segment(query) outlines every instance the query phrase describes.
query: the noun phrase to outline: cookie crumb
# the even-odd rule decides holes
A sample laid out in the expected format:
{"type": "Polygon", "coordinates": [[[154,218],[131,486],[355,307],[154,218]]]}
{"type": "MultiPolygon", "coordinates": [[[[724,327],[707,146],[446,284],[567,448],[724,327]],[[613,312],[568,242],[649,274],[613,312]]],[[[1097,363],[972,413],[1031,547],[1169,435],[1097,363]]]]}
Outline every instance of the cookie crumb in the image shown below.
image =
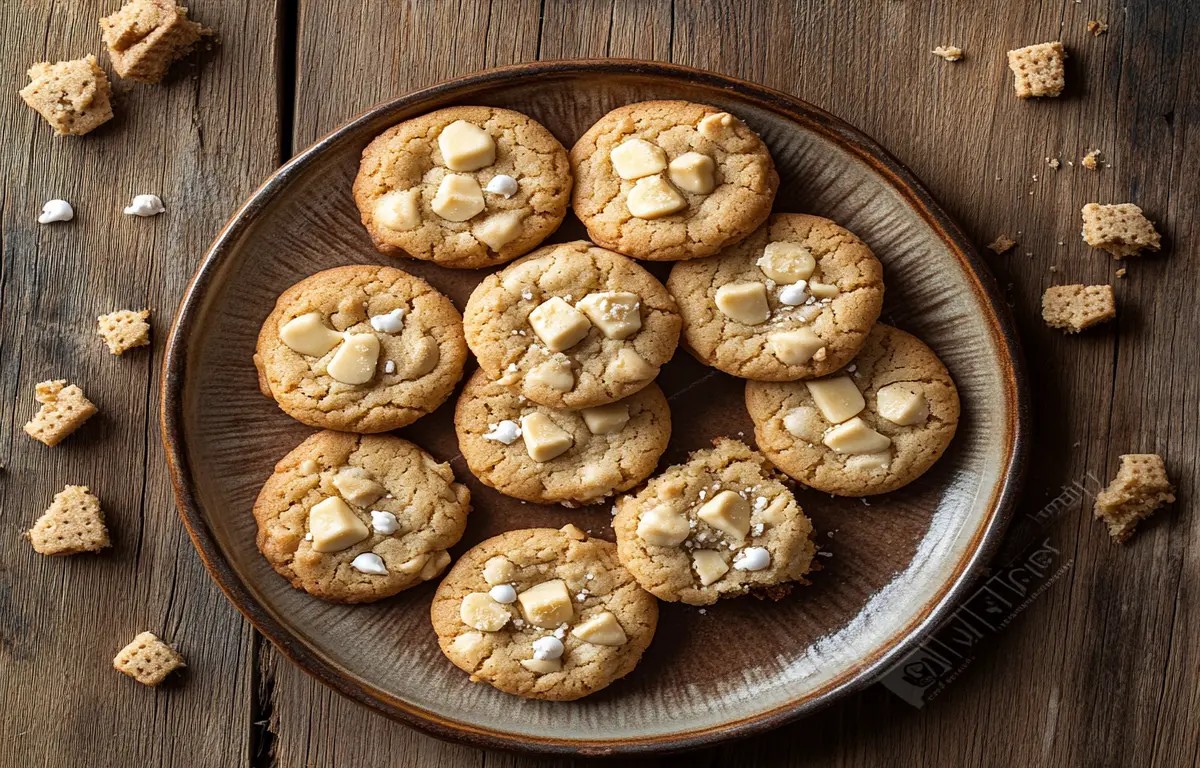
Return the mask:
{"type": "Polygon", "coordinates": [[[1086,153],[1080,162],[1083,167],[1089,170],[1096,171],[1101,167],[1102,161],[1100,158],[1101,153],[1099,149],[1093,149],[1086,153]]]}
{"type": "Polygon", "coordinates": [[[1032,45],[1008,51],[1007,55],[1009,67],[1014,76],[1014,88],[1018,98],[1058,97],[1062,92],[1065,85],[1065,74],[1064,63],[1067,55],[1061,41],[1056,41],[1032,45]]]}
{"type": "Polygon", "coordinates": [[[111,354],[119,356],[131,349],[150,344],[149,310],[119,310],[98,317],[98,333],[104,340],[111,354]]]}
{"type": "Polygon", "coordinates": [[[932,54],[941,58],[949,62],[956,62],[961,60],[964,54],[962,49],[955,46],[938,46],[931,51],[932,54]]]}
{"type": "Polygon", "coordinates": [[[110,15],[100,19],[103,41],[107,48],[114,69],[120,77],[153,84],[161,81],[173,63],[189,54],[202,39],[213,36],[213,31],[188,19],[188,9],[174,4],[171,0],[132,0],[110,15]]]}
{"type": "Polygon", "coordinates": [[[1106,522],[1110,536],[1116,543],[1124,543],[1133,533],[1138,523],[1163,506],[1175,502],[1174,488],[1167,475],[1163,459],[1158,454],[1129,454],[1120,456],[1120,466],[1116,476],[1108,486],[1095,497],[1094,516],[1106,522]]]}
{"type": "Polygon", "coordinates": [[[1127,273],[1127,269],[1123,267],[1116,270],[1115,275],[1119,279],[1124,278],[1127,273]]]}
{"type": "Polygon", "coordinates": [[[1000,234],[993,242],[986,246],[990,250],[999,255],[1005,253],[1010,250],[1016,245],[1016,241],[1005,234],[1000,234]]]}
{"type": "Polygon", "coordinates": [[[1081,211],[1083,223],[1081,235],[1088,245],[1109,252],[1116,260],[1137,255],[1143,250],[1158,251],[1161,246],[1161,238],[1154,225],[1137,205],[1129,203],[1106,205],[1088,203],[1081,211]]]}
{"type": "Polygon", "coordinates": [[[186,665],[183,657],[171,646],[162,641],[153,632],[145,631],[139,634],[117,654],[113,661],[113,668],[146,686],[157,686],[173,671],[186,665]]]}
{"type": "Polygon", "coordinates": [[[1111,285],[1066,285],[1047,288],[1042,298],[1042,313],[1044,321],[1051,327],[1071,333],[1077,333],[1085,329],[1115,317],[1116,311],[1114,294],[1111,285]]]}
{"type": "Polygon", "coordinates": [[[1052,157],[1047,160],[1047,164],[1052,170],[1057,170],[1061,167],[1061,163],[1058,158],[1052,157]]]}
{"type": "Polygon", "coordinates": [[[106,73],[100,68],[94,55],[89,55],[80,59],[52,63],[46,62],[32,64],[28,72],[31,82],[18,93],[26,104],[40,114],[58,135],[83,136],[113,118],[111,103],[111,88],[106,73]]]}
{"type": "Polygon", "coordinates": [[[96,406],[90,402],[79,387],[62,380],[52,380],[38,383],[35,388],[35,400],[41,405],[37,413],[24,427],[24,432],[48,446],[55,446],[72,433],[97,412],[96,406]]]}
{"type": "Polygon", "coordinates": [[[1104,21],[1098,20],[1088,20],[1086,27],[1087,31],[1097,38],[1107,32],[1109,27],[1104,21]]]}
{"type": "Polygon", "coordinates": [[[54,497],[54,501],[26,534],[36,552],[48,556],[62,556],[99,551],[110,546],[110,539],[98,498],[90,493],[89,487],[68,485],[54,497]]]}

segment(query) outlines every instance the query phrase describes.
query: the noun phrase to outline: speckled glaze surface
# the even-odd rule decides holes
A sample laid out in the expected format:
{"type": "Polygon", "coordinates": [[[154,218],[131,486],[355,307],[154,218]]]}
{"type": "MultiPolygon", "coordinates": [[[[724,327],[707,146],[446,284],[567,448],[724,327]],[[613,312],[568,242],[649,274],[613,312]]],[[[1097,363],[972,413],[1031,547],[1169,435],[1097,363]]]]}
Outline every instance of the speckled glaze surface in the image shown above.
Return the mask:
{"type": "MultiPolygon", "coordinates": [[[[270,178],[233,218],[208,252],[184,299],[169,343],[163,380],[162,427],[182,518],[214,580],[264,634],[299,665],[335,689],[367,706],[436,735],[485,746],[575,754],[639,753],[686,749],[767,730],[867,685],[954,607],[995,545],[1011,511],[1021,474],[1028,416],[1023,374],[1011,321],[969,243],[908,172],[860,132],[804,102],[753,84],[671,65],[612,60],[538,63],[488,71],[420,91],[379,107],[318,142],[270,178]],[[664,604],[658,634],[636,672],[595,696],[573,703],[528,702],[470,682],[442,656],[428,618],[433,583],[370,606],[331,605],[289,588],[254,548],[253,500],[277,460],[311,433],[258,393],[251,357],[259,327],[280,291],[313,271],[350,263],[395,264],[428,280],[462,306],[483,272],[461,272],[375,253],[350,196],[360,151],[377,133],[405,118],[453,104],[484,104],[517,109],[544,123],[567,147],[606,111],[627,102],[678,97],[713,104],[739,115],[766,140],[783,179],[775,211],[814,213],[834,219],[864,238],[884,264],[887,293],[882,319],[916,334],[933,348],[952,372],[963,400],[962,424],[947,454],[930,472],[906,489],[864,502],[799,491],[826,553],[812,584],[779,603],[737,599],[706,610],[664,604]]],[[[475,504],[466,535],[453,554],[502,530],[573,523],[609,538],[609,506],[572,511],[510,500],[474,480],[459,453],[452,423],[453,402],[398,433],[452,464],[460,481],[469,483],[475,504]]],[[[702,367],[681,350],[659,377],[677,419],[663,466],[720,435],[754,435],[742,402],[742,382],[702,367]]],[[[582,228],[570,215],[553,242],[582,237],[582,228]]]]}

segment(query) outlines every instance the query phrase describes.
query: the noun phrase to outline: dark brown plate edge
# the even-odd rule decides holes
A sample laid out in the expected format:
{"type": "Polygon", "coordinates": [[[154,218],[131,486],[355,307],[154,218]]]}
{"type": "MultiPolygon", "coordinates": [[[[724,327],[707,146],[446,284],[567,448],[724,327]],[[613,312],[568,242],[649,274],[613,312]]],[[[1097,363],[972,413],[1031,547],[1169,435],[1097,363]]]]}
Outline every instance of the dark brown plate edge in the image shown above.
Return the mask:
{"type": "Polygon", "coordinates": [[[556,755],[641,755],[685,751],[758,734],[810,714],[841,697],[869,686],[893,663],[915,648],[957,605],[974,583],[979,570],[997,550],[1004,530],[1013,514],[1027,465],[1031,414],[1027,372],[1015,324],[995,280],[969,240],[907,167],[862,132],[829,113],[798,98],[749,81],[665,62],[619,59],[582,59],[525,63],[486,70],[439,83],[376,106],[325,136],[272,174],[223,227],[188,284],[173,322],[163,359],[160,392],[160,429],[180,517],[207,571],[234,606],[293,663],[340,694],[438,738],[483,747],[556,755]],[[990,312],[987,318],[995,344],[1006,352],[1004,390],[1009,418],[1006,473],[991,503],[992,514],[971,543],[971,553],[958,567],[957,573],[890,647],[872,656],[806,699],[723,725],[651,738],[616,741],[569,740],[546,737],[532,739],[448,719],[398,699],[318,658],[259,605],[219,550],[191,489],[191,470],[182,446],[183,388],[187,375],[187,335],[196,321],[196,307],[229,248],[265,204],[293,175],[344,133],[392,111],[426,100],[477,93],[499,82],[550,75],[606,74],[633,74],[687,82],[729,91],[821,134],[859,156],[885,178],[935,231],[965,268],[974,294],[990,312]]]}

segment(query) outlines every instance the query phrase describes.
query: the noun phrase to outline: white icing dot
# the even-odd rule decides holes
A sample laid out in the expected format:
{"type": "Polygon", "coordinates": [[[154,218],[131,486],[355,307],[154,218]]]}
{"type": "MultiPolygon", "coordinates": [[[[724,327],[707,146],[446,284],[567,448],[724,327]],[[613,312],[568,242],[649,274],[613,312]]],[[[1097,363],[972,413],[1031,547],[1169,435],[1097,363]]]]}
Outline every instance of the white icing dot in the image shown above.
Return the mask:
{"type": "Polygon", "coordinates": [[[386,374],[394,374],[396,370],[396,363],[392,360],[387,360],[385,363],[384,370],[386,374]]]}
{"type": "Polygon", "coordinates": [[[735,569],[746,571],[757,571],[762,570],[768,567],[770,563],[770,555],[767,549],[763,547],[750,547],[743,550],[734,558],[733,565],[735,569]]]}
{"type": "Polygon", "coordinates": [[[803,304],[809,297],[807,290],[807,281],[801,280],[796,283],[784,286],[779,292],[779,300],[784,304],[790,306],[797,306],[803,304]]]}
{"type": "Polygon", "coordinates": [[[165,208],[162,201],[157,195],[149,194],[141,194],[134,197],[130,206],[123,209],[124,215],[131,215],[141,217],[148,217],[160,214],[164,212],[165,208]]]}
{"type": "Polygon", "coordinates": [[[390,535],[396,532],[399,528],[399,524],[397,519],[393,513],[387,511],[375,510],[370,510],[372,528],[378,533],[385,535],[390,535]]]}
{"type": "Polygon", "coordinates": [[[406,310],[402,308],[397,308],[387,313],[370,317],[370,325],[375,331],[389,333],[393,334],[398,333],[403,329],[406,310]]]}
{"type": "Polygon", "coordinates": [[[506,198],[510,198],[518,192],[519,186],[515,178],[504,174],[500,174],[493,177],[485,187],[486,192],[503,195],[506,198]]]}
{"type": "Polygon", "coordinates": [[[489,591],[489,596],[496,602],[502,604],[510,604],[516,601],[517,595],[515,588],[508,584],[500,584],[492,587],[489,591]]]}
{"type": "Polygon", "coordinates": [[[44,204],[41,214],[38,219],[39,223],[44,224],[69,221],[73,219],[74,213],[72,206],[67,201],[60,199],[52,199],[44,204]]]}
{"type": "Polygon", "coordinates": [[[510,420],[504,420],[493,426],[491,426],[491,430],[483,435],[484,439],[498,441],[506,445],[510,445],[516,441],[521,435],[521,430],[517,422],[510,420]]]}
{"type": "Polygon", "coordinates": [[[534,658],[538,660],[553,660],[558,659],[562,656],[564,649],[564,645],[558,638],[551,636],[546,636],[534,640],[532,644],[534,653],[534,658]]]}
{"type": "Polygon", "coordinates": [[[388,572],[381,557],[377,554],[368,552],[359,555],[352,560],[351,565],[354,569],[364,574],[377,575],[387,575],[388,572]]]}

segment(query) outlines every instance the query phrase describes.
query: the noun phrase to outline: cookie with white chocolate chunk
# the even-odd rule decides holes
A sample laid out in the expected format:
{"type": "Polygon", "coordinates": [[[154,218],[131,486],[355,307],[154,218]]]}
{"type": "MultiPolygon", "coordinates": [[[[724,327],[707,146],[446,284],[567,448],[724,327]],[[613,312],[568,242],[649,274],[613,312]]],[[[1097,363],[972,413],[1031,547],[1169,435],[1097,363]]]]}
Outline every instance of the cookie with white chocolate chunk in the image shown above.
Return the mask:
{"type": "Polygon", "coordinates": [[[635,494],[619,498],[613,523],[620,559],[645,590],[663,600],[705,605],[751,592],[770,593],[803,580],[812,569],[815,552],[812,524],[779,474],[761,454],[735,439],[717,438],[713,448],[693,452],[685,463],[670,467],[635,494]]]}
{"type": "Polygon", "coordinates": [[[448,551],[462,536],[470,509],[470,492],[456,481],[450,465],[438,462],[414,443],[388,435],[359,435],[330,431],[315,433],[279,461],[254,504],[258,547],[274,569],[294,586],[322,599],[342,603],[365,603],[385,598],[439,576],[451,561],[448,551]]]}
{"type": "Polygon", "coordinates": [[[462,374],[467,353],[460,315],[450,300],[424,281],[396,268],[355,264],[322,271],[295,284],[282,294],[260,330],[255,357],[261,390],[292,417],[310,426],[360,433],[382,432],[404,426],[439,407],[449,396],[462,374]]]}
{"type": "Polygon", "coordinates": [[[599,503],[616,492],[625,491],[646,479],[654,470],[669,441],[671,426],[670,407],[660,388],[653,383],[633,395],[615,403],[572,411],[538,405],[518,395],[505,380],[491,381],[483,371],[475,371],[458,399],[454,420],[460,449],[471,471],[486,484],[507,495],[536,503],[558,503],[568,506],[599,503]]]}
{"type": "Polygon", "coordinates": [[[677,348],[681,322],[675,303],[660,281],[633,260],[583,240],[544,247],[485,278],[474,290],[464,311],[466,340],[482,368],[492,380],[507,377],[518,392],[534,402],[556,408],[576,409],[602,405],[626,398],[649,385],[677,348]]]}
{"type": "Polygon", "coordinates": [[[714,256],[675,264],[666,285],[679,306],[684,325],[684,344],[700,361],[735,376],[756,380],[785,381],[823,376],[847,364],[859,350],[881,311],[884,291],[882,267],[868,246],[857,236],[828,219],[804,214],[777,214],[746,239],[714,256]]]}
{"type": "Polygon", "coordinates": [[[681,101],[649,101],[622,106],[601,117],[573,146],[569,156],[576,179],[572,207],[596,243],[641,260],[672,261],[708,256],[748,235],[768,217],[780,180],[767,147],[753,130],[733,115],[712,106],[681,101]]]}
{"type": "Polygon", "coordinates": [[[561,701],[575,700],[600,690],[633,671],[654,636],[658,615],[657,601],[637,584],[618,559],[614,544],[590,537],[572,524],[560,529],[541,528],[510,531],[484,541],[461,556],[437,588],[430,615],[442,651],[452,663],[469,674],[472,682],[485,682],[502,691],[526,698],[561,701]]]}
{"type": "Polygon", "coordinates": [[[464,106],[443,109],[402,122],[379,135],[365,148],[353,190],[363,223],[379,251],[392,255],[406,255],[453,268],[479,268],[507,262],[534,249],[561,224],[568,206],[572,180],[566,150],[544,126],[520,112],[492,107],[464,106]]]}
{"type": "Polygon", "coordinates": [[[956,430],[960,413],[958,393],[950,374],[932,350],[913,335],[883,324],[876,324],[854,362],[836,374],[819,379],[785,383],[747,382],[745,397],[759,447],[777,467],[806,486],[838,496],[862,496],[889,492],[908,484],[928,470],[944,452],[956,430]]]}

